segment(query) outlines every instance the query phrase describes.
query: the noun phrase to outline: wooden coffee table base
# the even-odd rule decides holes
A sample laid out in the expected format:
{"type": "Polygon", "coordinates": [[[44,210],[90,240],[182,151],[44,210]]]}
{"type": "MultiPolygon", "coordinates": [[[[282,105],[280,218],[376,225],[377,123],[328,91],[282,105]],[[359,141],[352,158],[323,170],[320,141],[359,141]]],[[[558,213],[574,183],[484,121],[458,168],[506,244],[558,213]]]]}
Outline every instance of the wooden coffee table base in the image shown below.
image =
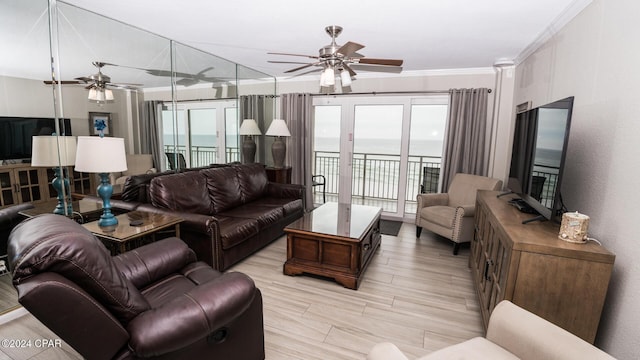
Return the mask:
{"type": "Polygon", "coordinates": [[[379,214],[370,219],[370,224],[362,236],[358,238],[336,236],[290,228],[284,228],[287,235],[287,260],[283,267],[283,273],[289,275],[312,274],[335,279],[335,281],[347,288],[358,290],[364,271],[371,261],[376,249],[380,246],[380,218],[379,214]]]}

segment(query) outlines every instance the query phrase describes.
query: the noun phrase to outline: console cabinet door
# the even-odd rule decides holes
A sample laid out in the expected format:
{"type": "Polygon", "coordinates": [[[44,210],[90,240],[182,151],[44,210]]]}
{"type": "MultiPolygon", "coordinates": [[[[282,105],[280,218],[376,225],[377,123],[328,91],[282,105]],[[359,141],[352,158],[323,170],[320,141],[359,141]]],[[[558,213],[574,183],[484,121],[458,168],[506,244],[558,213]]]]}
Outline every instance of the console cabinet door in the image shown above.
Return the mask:
{"type": "Polygon", "coordinates": [[[7,170],[0,170],[0,207],[10,206],[19,203],[15,190],[15,186],[14,173],[12,168],[7,170]]]}

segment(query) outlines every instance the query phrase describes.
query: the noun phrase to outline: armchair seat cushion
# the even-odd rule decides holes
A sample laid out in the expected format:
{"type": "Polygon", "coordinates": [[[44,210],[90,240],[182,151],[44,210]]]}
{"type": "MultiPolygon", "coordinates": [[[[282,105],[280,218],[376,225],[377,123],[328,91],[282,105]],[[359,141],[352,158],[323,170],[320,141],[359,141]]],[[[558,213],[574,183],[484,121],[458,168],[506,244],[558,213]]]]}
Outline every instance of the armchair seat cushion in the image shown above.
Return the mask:
{"type": "Polygon", "coordinates": [[[420,216],[427,219],[431,222],[446,228],[453,228],[455,218],[456,208],[447,206],[432,206],[420,209],[420,216]]]}

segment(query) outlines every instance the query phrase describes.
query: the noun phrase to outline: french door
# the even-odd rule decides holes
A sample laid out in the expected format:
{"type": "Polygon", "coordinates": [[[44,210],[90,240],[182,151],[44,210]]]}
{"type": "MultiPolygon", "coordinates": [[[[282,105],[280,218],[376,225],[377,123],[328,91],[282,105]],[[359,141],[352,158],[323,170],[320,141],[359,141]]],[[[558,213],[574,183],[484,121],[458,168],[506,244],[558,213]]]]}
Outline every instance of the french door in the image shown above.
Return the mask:
{"type": "Polygon", "coordinates": [[[445,95],[413,97],[397,96],[360,97],[356,96],[314,98],[314,175],[320,174],[326,177],[326,190],[333,201],[380,206],[387,217],[401,218],[415,212],[415,201],[417,193],[421,190],[423,167],[430,163],[439,165],[442,153],[448,99],[445,95]]]}
{"type": "MultiPolygon", "coordinates": [[[[170,105],[162,111],[162,148],[164,153],[179,153],[184,157],[188,168],[205,166],[215,163],[224,163],[239,161],[238,134],[238,118],[236,101],[217,101],[215,102],[178,104],[175,109],[170,105]]],[[[170,167],[168,163],[166,168],[170,167]]]]}

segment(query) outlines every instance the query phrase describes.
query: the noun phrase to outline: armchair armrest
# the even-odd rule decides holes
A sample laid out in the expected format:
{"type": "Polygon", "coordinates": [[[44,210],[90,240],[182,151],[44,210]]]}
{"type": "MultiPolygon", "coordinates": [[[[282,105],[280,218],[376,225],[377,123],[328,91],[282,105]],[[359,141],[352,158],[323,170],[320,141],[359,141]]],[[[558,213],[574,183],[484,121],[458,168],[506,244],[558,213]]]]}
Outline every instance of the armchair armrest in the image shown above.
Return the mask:
{"type": "Polygon", "coordinates": [[[542,318],[506,300],[499,303],[494,309],[490,317],[486,338],[522,359],[553,359],[576,358],[610,360],[614,358],[578,337],[542,318]]]}
{"type": "Polygon", "coordinates": [[[394,344],[387,342],[383,342],[375,345],[368,354],[366,358],[368,360],[409,360],[394,344]]]}
{"type": "Polygon", "coordinates": [[[141,357],[148,357],[161,355],[187,346],[207,336],[216,330],[228,324],[248,309],[257,293],[254,283],[248,276],[237,272],[231,272],[223,275],[207,283],[197,286],[190,291],[158,308],[142,313],[131,321],[128,326],[128,330],[131,336],[129,344],[135,354],[141,357]]]}
{"type": "Polygon", "coordinates": [[[136,288],[141,288],[170,274],[178,271],[189,263],[196,261],[195,253],[182,241],[178,238],[172,237],[145,245],[114,257],[113,258],[114,263],[123,275],[133,283],[136,288]]]}
{"type": "Polygon", "coordinates": [[[433,206],[444,206],[448,205],[449,197],[447,193],[433,193],[429,194],[417,194],[417,208],[418,210],[424,207],[433,206]]]}
{"type": "Polygon", "coordinates": [[[460,208],[464,211],[463,216],[464,217],[476,216],[475,215],[475,205],[461,205],[456,208],[460,208]]]}

